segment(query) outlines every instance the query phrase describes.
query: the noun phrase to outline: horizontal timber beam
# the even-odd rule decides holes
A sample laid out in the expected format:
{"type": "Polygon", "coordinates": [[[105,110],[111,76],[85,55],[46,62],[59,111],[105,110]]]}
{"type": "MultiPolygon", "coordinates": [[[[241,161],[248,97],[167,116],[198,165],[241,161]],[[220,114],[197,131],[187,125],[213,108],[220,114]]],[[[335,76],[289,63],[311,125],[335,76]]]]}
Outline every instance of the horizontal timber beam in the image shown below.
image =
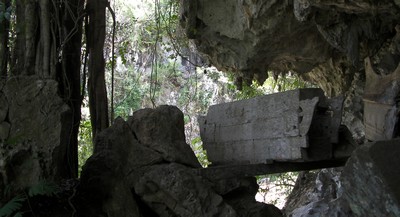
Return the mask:
{"type": "Polygon", "coordinates": [[[303,171],[310,170],[326,168],[339,167],[344,166],[348,158],[344,158],[342,159],[326,160],[322,161],[304,162],[275,162],[271,164],[231,165],[217,166],[211,166],[207,168],[196,169],[197,174],[210,180],[215,180],[235,178],[242,177],[254,177],[252,176],[271,174],[287,172],[303,171]]]}

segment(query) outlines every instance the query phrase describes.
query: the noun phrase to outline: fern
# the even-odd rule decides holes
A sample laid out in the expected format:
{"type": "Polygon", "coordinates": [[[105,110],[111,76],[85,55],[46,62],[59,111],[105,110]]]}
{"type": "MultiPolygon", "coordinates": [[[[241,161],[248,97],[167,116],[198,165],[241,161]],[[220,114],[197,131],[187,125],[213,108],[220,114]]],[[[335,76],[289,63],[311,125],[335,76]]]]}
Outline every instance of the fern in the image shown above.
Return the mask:
{"type": "Polygon", "coordinates": [[[19,212],[17,213],[12,217],[22,217],[22,213],[21,212],[19,212]]]}
{"type": "MultiPolygon", "coordinates": [[[[22,204],[27,198],[23,195],[18,195],[12,199],[0,209],[0,217],[6,217],[10,216],[16,211],[21,209],[22,208],[22,204]]],[[[22,216],[22,214],[20,213],[18,213],[13,216],[15,217],[22,216]]]]}
{"type": "Polygon", "coordinates": [[[59,192],[59,187],[54,183],[46,181],[40,181],[39,183],[35,185],[30,187],[28,193],[29,197],[32,197],[40,195],[49,196],[53,196],[58,190],[59,192]]]}
{"type": "Polygon", "coordinates": [[[22,217],[23,213],[19,212],[15,213],[15,212],[20,210],[22,207],[24,202],[28,199],[35,196],[41,195],[48,196],[53,196],[58,190],[59,192],[59,187],[54,183],[43,180],[38,183],[38,184],[31,186],[28,190],[28,194],[24,194],[16,196],[8,202],[1,208],[0,209],[0,217],[22,217]],[[12,216],[13,212],[15,214],[12,216]]]}

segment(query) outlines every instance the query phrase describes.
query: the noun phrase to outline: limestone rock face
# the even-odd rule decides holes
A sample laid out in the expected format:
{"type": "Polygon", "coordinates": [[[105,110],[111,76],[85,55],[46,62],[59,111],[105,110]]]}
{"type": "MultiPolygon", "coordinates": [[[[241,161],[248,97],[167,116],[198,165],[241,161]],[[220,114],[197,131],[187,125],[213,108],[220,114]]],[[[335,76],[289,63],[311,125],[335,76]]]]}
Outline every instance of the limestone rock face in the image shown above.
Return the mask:
{"type": "Polygon", "coordinates": [[[282,71],[295,70],[299,72],[308,72],[317,65],[326,61],[332,49],[319,32],[316,26],[310,22],[299,22],[293,11],[293,2],[286,0],[282,1],[222,0],[209,0],[201,1],[183,0],[181,21],[189,34],[194,40],[199,50],[209,56],[211,62],[221,70],[227,70],[240,71],[247,80],[255,78],[261,81],[266,78],[267,70],[273,70],[282,71]]]}
{"type": "Polygon", "coordinates": [[[247,83],[254,79],[263,82],[269,70],[278,73],[290,71],[296,72],[319,85],[330,97],[346,93],[356,72],[363,69],[363,61],[365,57],[374,56],[374,64],[385,71],[398,63],[398,48],[386,46],[391,43],[396,32],[395,28],[400,17],[400,10],[397,0],[386,0],[377,2],[364,0],[349,1],[323,0],[275,0],[271,1],[253,0],[181,0],[182,5],[181,16],[181,24],[186,30],[187,35],[194,40],[199,51],[207,55],[211,63],[221,70],[228,70],[236,72],[238,77],[243,77],[247,83]]]}
{"type": "Polygon", "coordinates": [[[69,108],[58,95],[58,85],[56,81],[52,80],[41,80],[35,77],[25,77],[23,78],[11,78],[1,86],[0,93],[0,172],[4,185],[9,185],[15,190],[33,185],[41,179],[50,180],[57,180],[68,177],[67,170],[68,165],[64,165],[62,159],[65,159],[68,145],[66,139],[70,128],[70,112],[69,108]]]}

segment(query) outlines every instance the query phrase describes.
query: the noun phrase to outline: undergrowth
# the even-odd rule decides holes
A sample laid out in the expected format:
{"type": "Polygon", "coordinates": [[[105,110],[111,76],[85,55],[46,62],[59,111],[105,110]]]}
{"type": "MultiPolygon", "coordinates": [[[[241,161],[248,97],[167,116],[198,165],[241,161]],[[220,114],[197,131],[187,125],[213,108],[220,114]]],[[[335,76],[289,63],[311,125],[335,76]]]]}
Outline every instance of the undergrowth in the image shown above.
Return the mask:
{"type": "Polygon", "coordinates": [[[38,184],[32,186],[27,189],[22,191],[7,202],[4,206],[0,208],[0,217],[22,217],[24,213],[31,212],[33,211],[31,210],[25,211],[21,210],[25,203],[28,203],[28,206],[30,206],[30,201],[29,201],[32,197],[39,196],[52,196],[56,194],[59,190],[59,187],[54,183],[46,181],[42,180],[44,181],[39,181],[38,184]]]}

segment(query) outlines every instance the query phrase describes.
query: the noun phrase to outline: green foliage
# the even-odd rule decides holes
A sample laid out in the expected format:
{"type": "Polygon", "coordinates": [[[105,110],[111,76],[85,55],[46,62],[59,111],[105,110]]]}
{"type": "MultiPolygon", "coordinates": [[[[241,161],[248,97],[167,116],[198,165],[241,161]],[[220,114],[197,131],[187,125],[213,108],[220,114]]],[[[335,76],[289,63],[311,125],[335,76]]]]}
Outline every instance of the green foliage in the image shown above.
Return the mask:
{"type": "Polygon", "coordinates": [[[119,81],[117,86],[115,88],[115,112],[116,116],[120,116],[126,118],[134,111],[141,107],[141,102],[145,94],[147,87],[147,85],[142,84],[135,76],[123,75],[117,75],[116,77],[119,81]]]}
{"type": "Polygon", "coordinates": [[[193,149],[196,156],[200,163],[203,167],[207,167],[211,164],[208,160],[206,152],[203,148],[202,142],[200,137],[195,137],[197,138],[192,139],[191,144],[192,149],[193,149]]]}
{"type": "Polygon", "coordinates": [[[4,141],[5,144],[8,145],[13,146],[18,144],[23,141],[24,137],[22,134],[18,134],[20,135],[16,135],[12,137],[11,137],[4,141]]]}
{"type": "Polygon", "coordinates": [[[257,181],[260,187],[258,193],[264,198],[264,202],[276,205],[282,207],[285,200],[282,198],[287,198],[291,192],[295,184],[298,174],[297,172],[290,172],[286,173],[274,174],[259,176],[257,176],[257,181]]]}
{"type": "Polygon", "coordinates": [[[292,90],[300,88],[306,88],[315,87],[314,85],[307,82],[301,79],[298,75],[290,73],[286,74],[276,74],[272,72],[268,72],[269,76],[267,80],[261,85],[254,81],[252,83],[250,86],[243,82],[241,91],[236,91],[237,87],[234,83],[235,77],[234,73],[229,73],[229,80],[232,82],[227,86],[231,91],[235,93],[234,99],[237,100],[247,99],[266,94],[270,94],[272,93],[285,91],[292,90]]]}
{"type": "Polygon", "coordinates": [[[59,186],[57,185],[53,182],[49,182],[45,180],[42,180],[37,184],[33,186],[30,187],[28,191],[28,196],[31,197],[42,195],[43,196],[52,196],[57,192],[59,191],[59,186]]]}
{"type": "Polygon", "coordinates": [[[0,25],[4,20],[8,20],[8,22],[11,18],[12,10],[13,10],[11,6],[7,7],[6,6],[3,2],[0,2],[0,25]]]}
{"type": "MultiPolygon", "coordinates": [[[[242,86],[242,90],[236,92],[235,97],[236,100],[240,100],[254,98],[254,97],[264,95],[265,93],[256,82],[253,82],[249,87],[245,82],[242,86]]],[[[237,87],[233,85],[230,88],[232,89],[237,87]]]]}
{"type": "Polygon", "coordinates": [[[17,195],[8,202],[1,208],[0,209],[0,217],[9,217],[14,216],[14,217],[23,215],[19,212],[15,213],[17,211],[21,209],[23,205],[23,204],[26,200],[27,199],[25,195],[17,195]]]}
{"type": "Polygon", "coordinates": [[[78,174],[80,174],[82,170],[82,167],[85,163],[87,159],[91,156],[93,152],[92,137],[92,130],[90,120],[82,120],[80,125],[78,139],[78,174]]]}
{"type": "Polygon", "coordinates": [[[296,74],[291,73],[276,75],[278,74],[269,73],[271,76],[266,81],[263,86],[267,86],[272,87],[272,89],[278,92],[291,90],[300,88],[304,88],[315,87],[314,85],[303,80],[296,74]]]}

